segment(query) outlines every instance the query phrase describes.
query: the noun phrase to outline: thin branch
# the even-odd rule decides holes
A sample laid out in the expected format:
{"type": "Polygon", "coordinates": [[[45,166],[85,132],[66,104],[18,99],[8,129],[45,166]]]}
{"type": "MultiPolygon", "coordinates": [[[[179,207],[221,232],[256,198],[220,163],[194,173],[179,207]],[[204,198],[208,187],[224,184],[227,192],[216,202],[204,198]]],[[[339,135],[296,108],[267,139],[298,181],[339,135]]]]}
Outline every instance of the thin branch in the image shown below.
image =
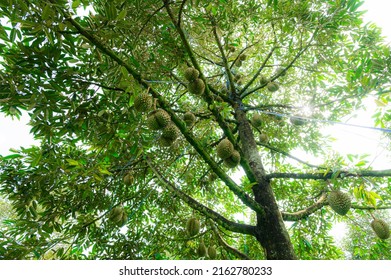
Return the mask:
{"type": "Polygon", "coordinates": [[[354,172],[356,173],[345,171],[334,172],[320,173],[271,173],[265,176],[268,179],[276,179],[289,178],[293,179],[312,180],[322,180],[351,177],[391,177],[391,169],[386,170],[365,170],[354,172]]]}
{"type": "Polygon", "coordinates": [[[246,260],[250,260],[250,259],[247,255],[235,248],[226,243],[225,241],[220,234],[217,228],[214,224],[211,224],[212,229],[219,241],[220,245],[224,247],[226,251],[230,252],[238,257],[238,258],[246,260]]]}
{"type": "Polygon", "coordinates": [[[325,169],[327,168],[323,167],[309,163],[294,156],[288,153],[277,148],[273,147],[269,145],[258,141],[257,144],[257,145],[262,146],[276,152],[281,154],[285,156],[295,160],[310,167],[320,169],[325,169]]]}
{"type": "Polygon", "coordinates": [[[179,27],[181,26],[181,22],[183,10],[185,4],[187,0],[183,0],[182,2],[179,10],[177,23],[179,27]]]}
{"type": "Polygon", "coordinates": [[[256,73],[253,77],[243,88],[239,93],[240,97],[243,98],[249,95],[251,93],[247,94],[246,91],[249,87],[250,87],[260,74],[264,68],[266,64],[274,52],[277,48],[275,45],[269,52],[262,64],[256,73]]]}
{"type": "Polygon", "coordinates": [[[296,221],[307,218],[309,216],[315,212],[320,209],[325,205],[328,203],[326,203],[327,197],[327,193],[324,192],[318,200],[312,205],[307,208],[293,213],[283,212],[281,213],[284,221],[296,221]]]}
{"type": "Polygon", "coordinates": [[[352,210],[353,209],[364,210],[386,210],[391,209],[391,205],[380,206],[376,207],[368,206],[355,205],[351,205],[352,210]]]}
{"type": "Polygon", "coordinates": [[[150,159],[146,157],[146,161],[151,169],[157,177],[162,184],[168,189],[174,193],[182,200],[186,203],[193,209],[198,211],[207,217],[213,220],[217,223],[222,226],[226,229],[233,232],[241,233],[245,234],[254,235],[254,231],[255,227],[248,225],[236,223],[229,220],[222,216],[216,212],[200,203],[188,195],[177,188],[176,188],[174,184],[168,181],[152,163],[150,159]]]}

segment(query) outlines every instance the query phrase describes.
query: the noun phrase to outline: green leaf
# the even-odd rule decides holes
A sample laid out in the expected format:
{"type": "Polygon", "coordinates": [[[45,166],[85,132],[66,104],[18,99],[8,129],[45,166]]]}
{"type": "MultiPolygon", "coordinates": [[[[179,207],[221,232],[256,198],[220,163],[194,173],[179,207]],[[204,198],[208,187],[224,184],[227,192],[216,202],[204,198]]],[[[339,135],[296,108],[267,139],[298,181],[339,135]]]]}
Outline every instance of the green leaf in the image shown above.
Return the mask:
{"type": "Polygon", "coordinates": [[[122,20],[126,17],[127,13],[127,10],[125,9],[123,9],[118,15],[116,18],[117,21],[121,21],[122,20]]]}
{"type": "Polygon", "coordinates": [[[77,161],[69,158],[65,160],[70,164],[68,165],[75,166],[80,166],[80,163],[77,161]]]}
{"type": "Polygon", "coordinates": [[[10,154],[12,155],[8,155],[4,157],[0,157],[1,160],[5,161],[17,158],[22,158],[23,156],[19,154],[10,154]]]}

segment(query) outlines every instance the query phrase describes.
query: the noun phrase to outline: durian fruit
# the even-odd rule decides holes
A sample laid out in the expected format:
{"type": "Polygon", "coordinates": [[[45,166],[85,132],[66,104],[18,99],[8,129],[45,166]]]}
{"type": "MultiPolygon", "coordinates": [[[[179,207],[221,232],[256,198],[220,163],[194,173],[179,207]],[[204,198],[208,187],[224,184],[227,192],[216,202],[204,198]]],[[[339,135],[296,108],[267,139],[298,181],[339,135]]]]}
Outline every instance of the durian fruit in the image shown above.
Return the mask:
{"type": "Polygon", "coordinates": [[[185,79],[189,81],[190,82],[196,80],[199,76],[199,71],[193,67],[190,67],[185,70],[184,75],[185,79]]]}
{"type": "Polygon", "coordinates": [[[246,54],[242,54],[239,56],[239,60],[241,61],[245,61],[247,57],[247,55],[246,54]]]}
{"type": "Polygon", "coordinates": [[[197,249],[197,253],[199,257],[205,257],[207,253],[207,249],[204,243],[205,242],[200,242],[200,243],[197,249]]]}
{"type": "Polygon", "coordinates": [[[236,50],[235,46],[232,46],[232,45],[228,47],[228,50],[231,52],[235,52],[236,50]]]}
{"type": "Polygon", "coordinates": [[[251,122],[254,127],[258,127],[262,126],[263,121],[261,115],[257,113],[255,113],[252,117],[251,122]]]}
{"type": "Polygon", "coordinates": [[[174,123],[170,122],[167,126],[163,128],[162,134],[160,139],[160,143],[164,146],[171,146],[172,143],[177,139],[179,135],[179,131],[177,127],[176,127],[174,123]]]}
{"type": "Polygon", "coordinates": [[[153,103],[153,97],[146,93],[142,93],[136,97],[134,101],[134,105],[135,109],[139,112],[147,112],[150,110],[151,110],[153,103]]]}
{"type": "Polygon", "coordinates": [[[242,66],[242,63],[243,61],[239,59],[238,58],[235,62],[235,66],[240,67],[242,66]]]}
{"type": "Polygon", "coordinates": [[[290,118],[290,122],[295,125],[297,126],[301,126],[306,124],[307,120],[306,122],[306,119],[300,117],[292,116],[290,118]]]}
{"type": "Polygon", "coordinates": [[[110,221],[118,226],[123,226],[126,222],[128,217],[126,212],[122,207],[118,206],[116,207],[115,207],[110,211],[109,216],[108,215],[110,221]]]}
{"type": "Polygon", "coordinates": [[[224,138],[217,146],[217,153],[218,157],[224,160],[232,156],[234,149],[233,144],[226,138],[224,138]]]}
{"type": "Polygon", "coordinates": [[[158,109],[150,113],[147,119],[147,125],[150,129],[155,130],[163,129],[165,127],[170,123],[170,117],[168,113],[162,109],[158,109]]]}
{"type": "Polygon", "coordinates": [[[231,157],[224,159],[224,163],[227,167],[231,168],[235,168],[239,163],[241,158],[240,155],[241,154],[237,151],[235,149],[232,153],[231,157]]]}
{"type": "Polygon", "coordinates": [[[371,222],[371,226],[377,236],[381,239],[388,239],[390,236],[390,230],[388,224],[383,220],[379,219],[375,219],[371,222]]]}
{"type": "Polygon", "coordinates": [[[268,83],[268,79],[263,75],[260,76],[260,81],[261,85],[267,84],[268,83]]]}
{"type": "Polygon", "coordinates": [[[278,83],[274,82],[270,82],[267,84],[267,88],[270,92],[274,92],[278,90],[279,88],[279,87],[278,83]]]}
{"type": "Polygon", "coordinates": [[[269,140],[268,135],[264,133],[261,133],[259,137],[259,141],[262,143],[267,143],[269,140]]]}
{"type": "Polygon", "coordinates": [[[214,246],[209,246],[207,250],[209,258],[212,259],[216,259],[217,256],[217,252],[214,246]]]}
{"type": "Polygon", "coordinates": [[[195,123],[196,119],[195,115],[191,112],[186,112],[183,117],[183,119],[187,126],[190,127],[195,123]]]}
{"type": "Polygon", "coordinates": [[[126,186],[127,184],[128,186],[133,184],[134,180],[134,178],[132,172],[128,172],[124,177],[123,180],[126,186]]]}
{"type": "Polygon", "coordinates": [[[200,223],[198,219],[194,217],[192,217],[187,221],[186,228],[187,232],[190,237],[194,236],[198,234],[200,230],[200,223]]]}
{"type": "Polygon", "coordinates": [[[202,95],[204,92],[205,88],[205,84],[202,79],[201,79],[198,78],[193,81],[189,82],[188,86],[188,90],[191,94],[198,95],[202,95]]]}
{"type": "Polygon", "coordinates": [[[338,190],[332,190],[328,195],[328,202],[330,206],[337,214],[342,215],[346,215],[350,208],[351,204],[351,199],[349,195],[348,194],[338,190]]]}

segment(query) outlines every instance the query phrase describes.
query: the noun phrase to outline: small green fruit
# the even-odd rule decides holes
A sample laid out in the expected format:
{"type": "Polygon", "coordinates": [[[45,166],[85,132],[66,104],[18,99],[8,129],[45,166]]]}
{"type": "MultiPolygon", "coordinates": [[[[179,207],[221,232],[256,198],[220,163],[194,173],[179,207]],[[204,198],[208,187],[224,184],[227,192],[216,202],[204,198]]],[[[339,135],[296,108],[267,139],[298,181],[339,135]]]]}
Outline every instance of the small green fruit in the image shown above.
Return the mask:
{"type": "Polygon", "coordinates": [[[234,150],[232,153],[231,157],[224,159],[224,163],[227,167],[231,168],[235,168],[239,163],[241,158],[240,153],[238,151],[234,150]]]}
{"type": "Polygon", "coordinates": [[[262,126],[263,121],[261,115],[260,115],[257,113],[255,113],[252,117],[251,122],[254,127],[258,127],[262,126]]]}
{"type": "Polygon", "coordinates": [[[267,88],[270,92],[274,92],[278,90],[279,89],[279,85],[275,82],[270,82],[267,84],[267,88]]]}
{"type": "Polygon", "coordinates": [[[217,254],[216,250],[214,246],[209,246],[207,252],[208,250],[208,255],[210,259],[216,259],[217,255],[217,254]]]}
{"type": "Polygon", "coordinates": [[[207,252],[207,249],[204,243],[202,241],[199,245],[198,250],[197,248],[197,253],[199,257],[205,257],[207,252]]]}
{"type": "Polygon", "coordinates": [[[196,119],[195,115],[191,112],[186,112],[183,117],[183,119],[187,126],[189,127],[193,125],[195,123],[196,119]]]}
{"type": "Polygon", "coordinates": [[[186,225],[187,233],[188,233],[190,237],[194,236],[198,234],[200,230],[200,222],[194,217],[193,217],[188,220],[186,225]]]}

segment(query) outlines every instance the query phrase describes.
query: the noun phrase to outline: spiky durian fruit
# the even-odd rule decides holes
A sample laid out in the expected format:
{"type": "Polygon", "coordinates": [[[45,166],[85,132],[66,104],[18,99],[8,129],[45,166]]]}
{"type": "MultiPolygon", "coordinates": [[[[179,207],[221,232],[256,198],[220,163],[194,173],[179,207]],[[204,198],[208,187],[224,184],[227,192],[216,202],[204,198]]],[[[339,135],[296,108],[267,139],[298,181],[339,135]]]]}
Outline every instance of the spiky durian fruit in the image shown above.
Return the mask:
{"type": "Polygon", "coordinates": [[[307,120],[304,118],[295,116],[291,116],[290,118],[290,122],[295,125],[297,126],[301,126],[306,124],[307,120]]]}
{"type": "Polygon", "coordinates": [[[148,112],[152,107],[153,103],[153,99],[150,95],[146,93],[142,93],[136,97],[134,101],[134,105],[135,109],[139,112],[148,112]]]}
{"type": "Polygon", "coordinates": [[[236,50],[235,46],[231,46],[233,45],[229,46],[228,45],[228,50],[231,52],[235,52],[236,50]]]}
{"type": "Polygon", "coordinates": [[[238,58],[235,62],[235,66],[240,67],[242,66],[243,61],[239,59],[238,58]]]}
{"type": "Polygon", "coordinates": [[[185,70],[184,75],[185,79],[189,81],[190,82],[196,80],[199,76],[199,71],[193,67],[190,67],[185,70]]]}
{"type": "Polygon", "coordinates": [[[245,61],[247,59],[247,55],[246,54],[242,54],[239,56],[239,60],[241,61],[245,61]]]}
{"type": "Polygon", "coordinates": [[[123,226],[127,220],[128,217],[126,212],[122,207],[118,206],[112,209],[109,214],[109,219],[110,221],[118,226],[123,226]]]}
{"type": "Polygon", "coordinates": [[[200,223],[198,219],[194,217],[192,217],[187,221],[186,228],[187,232],[189,236],[194,236],[198,234],[200,230],[200,223]]]}
{"type": "Polygon", "coordinates": [[[124,177],[123,180],[126,186],[127,185],[132,185],[134,181],[134,178],[132,172],[128,172],[124,177]]]}
{"type": "Polygon", "coordinates": [[[196,95],[202,95],[204,92],[205,88],[205,84],[203,80],[198,78],[193,81],[189,82],[188,87],[188,91],[193,94],[196,95]]]}
{"type": "Polygon", "coordinates": [[[261,115],[257,113],[255,113],[252,117],[251,122],[254,127],[258,127],[262,126],[263,121],[261,115]]]}
{"type": "Polygon", "coordinates": [[[390,230],[388,224],[383,220],[379,219],[375,219],[371,222],[371,226],[377,236],[381,239],[388,239],[390,236],[390,230]]]}
{"type": "Polygon", "coordinates": [[[334,211],[340,215],[347,215],[345,214],[349,211],[351,204],[351,199],[349,195],[348,194],[338,190],[334,190],[329,193],[328,198],[328,202],[330,206],[334,211]]]}
{"type": "Polygon", "coordinates": [[[217,146],[217,154],[219,158],[223,159],[223,160],[228,158],[231,157],[234,150],[233,144],[226,138],[225,137],[217,146]]]}
{"type": "Polygon", "coordinates": [[[214,246],[209,246],[207,250],[209,258],[211,259],[215,259],[217,256],[217,252],[214,246]]]}
{"type": "Polygon", "coordinates": [[[176,127],[174,123],[170,122],[167,126],[163,128],[162,132],[162,136],[163,138],[173,140],[173,141],[176,140],[179,135],[179,131],[177,127],[176,127]]]}
{"type": "Polygon", "coordinates": [[[168,113],[162,109],[158,109],[150,113],[147,119],[147,125],[150,129],[154,130],[158,130],[163,128],[167,126],[170,122],[170,117],[168,113]]]}
{"type": "Polygon", "coordinates": [[[191,126],[195,123],[196,119],[195,115],[191,112],[186,112],[183,117],[183,119],[186,124],[186,125],[190,127],[191,126]]]}
{"type": "Polygon", "coordinates": [[[260,76],[260,81],[261,85],[267,84],[268,83],[268,79],[263,75],[260,76]]]}
{"type": "Polygon", "coordinates": [[[205,257],[207,252],[207,249],[204,243],[202,242],[201,241],[198,247],[197,252],[197,253],[199,257],[205,257]]]}
{"type": "Polygon", "coordinates": [[[159,140],[161,145],[165,147],[168,147],[172,145],[175,141],[179,135],[179,130],[175,125],[174,123],[170,122],[167,126],[163,128],[162,134],[159,140]]]}
{"type": "Polygon", "coordinates": [[[268,134],[262,133],[261,133],[259,137],[259,141],[262,143],[267,143],[269,140],[268,136],[266,135],[268,134]]]}
{"type": "Polygon", "coordinates": [[[267,84],[267,88],[270,92],[274,92],[278,90],[279,88],[279,87],[278,83],[274,82],[270,82],[267,84]]]}
{"type": "Polygon", "coordinates": [[[239,163],[241,158],[240,155],[241,154],[237,151],[235,149],[232,153],[231,157],[224,159],[224,163],[227,167],[232,168],[236,167],[239,163]]]}

